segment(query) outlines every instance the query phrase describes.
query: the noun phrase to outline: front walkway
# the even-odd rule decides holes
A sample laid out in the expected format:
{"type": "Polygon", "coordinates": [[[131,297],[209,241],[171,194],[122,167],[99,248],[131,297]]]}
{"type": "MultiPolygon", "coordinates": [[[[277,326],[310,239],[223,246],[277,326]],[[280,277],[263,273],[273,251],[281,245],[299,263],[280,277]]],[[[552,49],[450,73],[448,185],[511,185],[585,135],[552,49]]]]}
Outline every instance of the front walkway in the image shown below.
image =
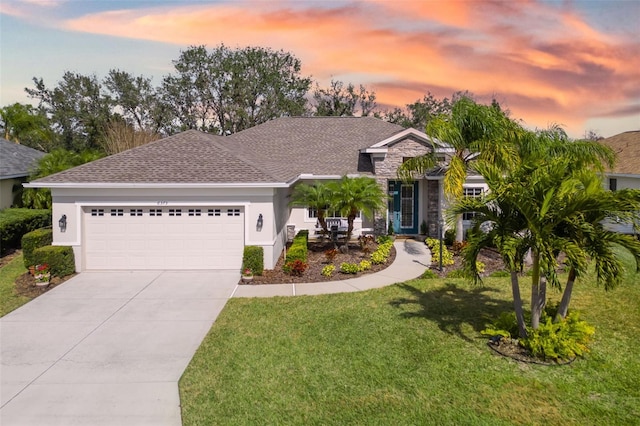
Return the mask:
{"type": "Polygon", "coordinates": [[[406,240],[397,240],[394,244],[396,251],[396,258],[392,265],[377,273],[365,275],[357,278],[335,281],[314,283],[292,284],[258,285],[238,285],[231,297],[262,297],[308,295],[349,292],[353,292],[382,287],[416,278],[420,276],[431,264],[431,253],[423,242],[408,239],[406,240]]]}

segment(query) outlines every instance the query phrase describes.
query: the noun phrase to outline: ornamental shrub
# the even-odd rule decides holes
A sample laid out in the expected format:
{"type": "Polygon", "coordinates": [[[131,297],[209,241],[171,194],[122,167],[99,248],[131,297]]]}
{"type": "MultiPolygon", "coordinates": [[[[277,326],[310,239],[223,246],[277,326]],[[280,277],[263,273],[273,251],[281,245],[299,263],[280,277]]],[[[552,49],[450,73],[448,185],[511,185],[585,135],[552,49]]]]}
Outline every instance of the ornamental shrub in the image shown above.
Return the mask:
{"type": "Polygon", "coordinates": [[[547,360],[568,360],[582,355],[588,351],[588,344],[592,339],[596,329],[585,321],[579,319],[579,315],[575,312],[570,312],[564,320],[553,322],[552,317],[545,315],[541,319],[538,329],[527,329],[528,338],[521,340],[521,344],[531,352],[535,356],[547,360]]]}
{"type": "Polygon", "coordinates": [[[52,276],[63,277],[75,273],[75,260],[72,247],[68,246],[43,246],[45,247],[36,248],[33,252],[32,259],[34,263],[32,264],[45,264],[49,265],[50,271],[52,276]]]}
{"type": "Polygon", "coordinates": [[[51,245],[53,238],[53,229],[41,228],[27,233],[22,237],[21,244],[23,251],[23,258],[25,267],[28,268],[36,264],[33,260],[33,251],[38,248],[51,245]]]}
{"type": "Polygon", "coordinates": [[[308,251],[307,247],[308,243],[308,230],[301,230],[294,238],[292,243],[290,247],[286,253],[286,261],[283,269],[286,273],[290,273],[292,269],[287,268],[287,264],[300,260],[301,262],[306,264],[308,259],[308,251]]]}
{"type": "Polygon", "coordinates": [[[290,275],[297,276],[301,276],[305,272],[308,267],[308,263],[305,262],[299,259],[294,259],[296,260],[286,262],[283,268],[284,272],[290,275]]]}
{"type": "Polygon", "coordinates": [[[371,269],[372,264],[371,263],[371,262],[366,260],[362,260],[359,264],[359,271],[363,271],[371,269]]]}
{"type": "Polygon", "coordinates": [[[390,240],[383,243],[379,244],[378,248],[371,255],[371,262],[375,264],[382,264],[386,262],[390,254],[391,248],[393,245],[393,241],[390,240]]]}
{"type": "Polygon", "coordinates": [[[451,271],[446,274],[446,278],[466,278],[464,270],[460,269],[456,269],[451,271]]]}
{"type": "MultiPolygon", "coordinates": [[[[442,252],[442,262],[443,266],[449,266],[455,263],[453,254],[449,251],[447,247],[443,243],[442,252]]],[[[437,246],[431,249],[432,261],[435,264],[439,264],[440,258],[440,254],[439,241],[437,246]]]]}
{"type": "Polygon", "coordinates": [[[3,253],[10,249],[15,249],[20,248],[23,235],[31,231],[49,226],[51,226],[51,210],[42,209],[11,208],[0,211],[0,253],[3,253]]]}
{"type": "Polygon", "coordinates": [[[263,272],[264,268],[264,251],[263,247],[259,246],[245,246],[243,256],[242,271],[250,269],[254,275],[261,276],[263,272]]]}
{"type": "Polygon", "coordinates": [[[348,274],[356,274],[359,272],[359,268],[358,264],[352,263],[343,262],[340,267],[340,272],[348,274]]]}
{"type": "Polygon", "coordinates": [[[321,272],[322,275],[326,277],[331,277],[335,271],[335,269],[336,269],[334,265],[328,265],[324,266],[321,272]]]}
{"type": "Polygon", "coordinates": [[[515,312],[502,312],[497,319],[490,323],[485,329],[481,331],[481,334],[487,336],[499,336],[507,338],[516,337],[520,334],[519,333],[515,312]]]}

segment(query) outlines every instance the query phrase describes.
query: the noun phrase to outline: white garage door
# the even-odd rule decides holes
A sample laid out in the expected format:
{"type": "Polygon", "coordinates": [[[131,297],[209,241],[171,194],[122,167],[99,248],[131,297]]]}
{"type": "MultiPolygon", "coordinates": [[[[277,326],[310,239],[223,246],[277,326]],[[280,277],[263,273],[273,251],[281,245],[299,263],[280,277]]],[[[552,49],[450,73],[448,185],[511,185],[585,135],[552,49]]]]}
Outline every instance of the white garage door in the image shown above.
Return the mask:
{"type": "Polygon", "coordinates": [[[84,261],[86,270],[166,269],[240,269],[244,244],[244,213],[242,207],[126,207],[87,207],[84,212],[84,261]]]}

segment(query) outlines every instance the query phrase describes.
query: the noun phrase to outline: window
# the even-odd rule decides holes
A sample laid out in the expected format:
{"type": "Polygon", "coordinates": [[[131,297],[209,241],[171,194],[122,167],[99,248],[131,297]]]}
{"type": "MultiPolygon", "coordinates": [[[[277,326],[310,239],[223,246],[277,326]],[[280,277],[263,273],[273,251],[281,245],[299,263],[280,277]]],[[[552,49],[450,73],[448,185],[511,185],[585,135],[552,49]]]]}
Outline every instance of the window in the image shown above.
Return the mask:
{"type": "Polygon", "coordinates": [[[130,209],[130,216],[143,216],[143,212],[142,209],[130,209]]]}
{"type": "MultiPolygon", "coordinates": [[[[483,192],[483,188],[481,187],[467,187],[463,188],[463,196],[466,197],[470,197],[477,198],[482,196],[483,192]]],[[[468,213],[464,213],[463,216],[463,220],[467,221],[471,220],[475,217],[476,213],[472,212],[468,213]]]]}
{"type": "Polygon", "coordinates": [[[208,209],[208,216],[221,216],[221,210],[219,209],[208,209]]]}
{"type": "Polygon", "coordinates": [[[104,209],[92,209],[91,212],[91,216],[104,216],[104,209]]]}
{"type": "Polygon", "coordinates": [[[169,216],[181,216],[182,209],[169,209],[169,216]]]}
{"type": "Polygon", "coordinates": [[[615,178],[610,178],[609,181],[609,187],[610,191],[616,191],[617,189],[617,179],[615,178]]]}
{"type": "Polygon", "coordinates": [[[228,209],[227,212],[227,216],[240,216],[240,210],[238,209],[228,209]]]}
{"type": "MultiPolygon", "coordinates": [[[[317,210],[317,209],[308,206],[307,211],[308,218],[312,219],[316,219],[318,217],[317,210]]],[[[337,211],[327,211],[325,217],[342,217],[342,215],[337,211]]],[[[358,212],[356,216],[356,218],[360,218],[362,213],[358,212]]]]}
{"type": "Polygon", "coordinates": [[[111,209],[110,211],[110,215],[113,216],[123,216],[123,209],[111,209]]]}
{"type": "Polygon", "coordinates": [[[162,216],[162,209],[150,209],[150,216],[162,216]]]}
{"type": "Polygon", "coordinates": [[[201,209],[189,209],[188,211],[188,215],[191,216],[201,216],[201,209]]]}

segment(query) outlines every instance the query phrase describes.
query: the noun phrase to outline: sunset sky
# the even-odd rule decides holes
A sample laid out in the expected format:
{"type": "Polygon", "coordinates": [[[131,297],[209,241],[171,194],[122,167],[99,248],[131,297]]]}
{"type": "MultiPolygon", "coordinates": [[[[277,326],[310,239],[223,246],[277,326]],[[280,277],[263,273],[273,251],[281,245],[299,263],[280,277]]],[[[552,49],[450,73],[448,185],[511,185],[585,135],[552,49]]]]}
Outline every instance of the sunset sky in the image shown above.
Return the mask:
{"type": "Polygon", "coordinates": [[[431,93],[440,98],[466,89],[486,104],[494,97],[529,128],[543,128],[554,123],[562,124],[575,139],[591,129],[606,137],[625,131],[640,129],[640,1],[443,1],[380,0],[362,1],[204,1],[0,0],[0,107],[15,102],[31,103],[23,88],[32,86],[32,77],[42,77],[48,87],[55,87],[65,70],[104,77],[111,67],[149,76],[157,86],[163,76],[173,71],[171,61],[178,58],[180,50],[200,43],[211,47],[223,43],[229,47],[262,46],[291,52],[303,62],[302,74],[326,86],[331,78],[363,85],[376,92],[381,109],[402,106],[431,93]]]}

